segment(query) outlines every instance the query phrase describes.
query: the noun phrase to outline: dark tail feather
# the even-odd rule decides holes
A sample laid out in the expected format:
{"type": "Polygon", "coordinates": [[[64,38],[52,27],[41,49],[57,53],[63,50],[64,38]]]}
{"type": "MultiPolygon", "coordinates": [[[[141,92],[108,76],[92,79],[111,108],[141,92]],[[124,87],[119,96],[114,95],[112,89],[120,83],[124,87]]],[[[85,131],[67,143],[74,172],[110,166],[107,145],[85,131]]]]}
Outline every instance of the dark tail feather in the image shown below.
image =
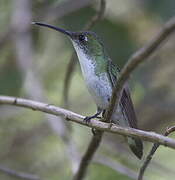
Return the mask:
{"type": "Polygon", "coordinates": [[[127,138],[129,146],[133,153],[140,159],[142,158],[143,152],[143,145],[142,141],[138,138],[129,137],[127,138]]]}

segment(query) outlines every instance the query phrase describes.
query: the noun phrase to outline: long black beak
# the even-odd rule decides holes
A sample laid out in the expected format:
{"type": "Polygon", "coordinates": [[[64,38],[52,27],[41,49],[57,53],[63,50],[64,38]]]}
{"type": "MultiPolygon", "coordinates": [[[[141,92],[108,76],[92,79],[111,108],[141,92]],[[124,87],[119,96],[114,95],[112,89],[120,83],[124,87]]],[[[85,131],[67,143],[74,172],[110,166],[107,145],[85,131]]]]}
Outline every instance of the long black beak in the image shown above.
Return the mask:
{"type": "Polygon", "coordinates": [[[37,22],[32,22],[32,24],[46,27],[53,29],[67,35],[71,37],[72,33],[71,31],[68,31],[58,27],[53,26],[48,24],[37,22]]]}

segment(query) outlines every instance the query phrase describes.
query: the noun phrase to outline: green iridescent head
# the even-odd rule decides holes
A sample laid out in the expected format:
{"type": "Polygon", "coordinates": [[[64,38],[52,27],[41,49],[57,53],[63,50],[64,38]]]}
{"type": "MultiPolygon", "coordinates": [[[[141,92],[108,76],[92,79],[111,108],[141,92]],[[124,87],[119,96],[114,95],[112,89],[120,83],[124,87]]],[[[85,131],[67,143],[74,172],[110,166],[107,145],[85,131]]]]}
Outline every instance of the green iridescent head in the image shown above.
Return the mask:
{"type": "Polygon", "coordinates": [[[41,26],[47,27],[55,30],[67,35],[71,40],[72,41],[74,46],[76,50],[79,49],[83,50],[84,53],[90,56],[100,56],[104,54],[104,49],[103,45],[101,41],[94,32],[87,31],[75,32],[68,31],[61,28],[50,25],[43,23],[36,22],[32,23],[41,26]]]}
{"type": "Polygon", "coordinates": [[[74,47],[76,46],[78,48],[82,49],[84,53],[92,56],[102,56],[100,55],[104,54],[104,49],[103,45],[101,41],[95,33],[93,32],[81,31],[83,32],[76,32],[72,33],[71,39],[74,45],[74,47]]]}

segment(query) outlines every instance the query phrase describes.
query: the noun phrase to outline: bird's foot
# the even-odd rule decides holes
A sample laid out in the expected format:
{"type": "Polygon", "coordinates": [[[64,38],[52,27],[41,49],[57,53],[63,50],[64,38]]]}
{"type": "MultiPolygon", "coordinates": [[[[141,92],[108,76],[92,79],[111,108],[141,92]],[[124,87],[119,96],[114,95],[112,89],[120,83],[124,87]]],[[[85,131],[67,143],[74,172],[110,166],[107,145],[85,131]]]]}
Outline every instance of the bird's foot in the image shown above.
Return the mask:
{"type": "Polygon", "coordinates": [[[90,120],[93,119],[89,116],[86,116],[83,120],[86,124],[90,123],[90,120]]]}
{"type": "Polygon", "coordinates": [[[92,116],[86,116],[84,119],[84,120],[87,124],[90,123],[91,119],[97,118],[100,119],[101,117],[94,115],[92,116]]]}
{"type": "Polygon", "coordinates": [[[87,124],[90,123],[91,119],[97,118],[100,119],[102,118],[99,116],[101,112],[102,111],[98,111],[97,113],[91,116],[88,116],[84,118],[84,120],[87,124]]]}

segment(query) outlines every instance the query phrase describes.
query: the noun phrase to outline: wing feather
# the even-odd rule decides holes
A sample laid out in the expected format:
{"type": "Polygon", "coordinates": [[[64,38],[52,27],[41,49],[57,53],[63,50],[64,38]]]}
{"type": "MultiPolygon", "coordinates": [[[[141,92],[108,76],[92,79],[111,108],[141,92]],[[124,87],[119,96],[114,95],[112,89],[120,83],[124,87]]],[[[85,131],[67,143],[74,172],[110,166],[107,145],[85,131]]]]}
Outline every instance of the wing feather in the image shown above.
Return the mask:
{"type": "MultiPolygon", "coordinates": [[[[134,108],[130,94],[130,92],[127,84],[126,83],[122,91],[120,101],[120,106],[122,110],[122,112],[124,116],[129,123],[131,127],[136,128],[137,128],[137,120],[136,115],[134,109],[134,108]]],[[[109,77],[112,83],[113,88],[114,87],[115,83],[117,80],[117,75],[119,75],[119,71],[121,71],[111,62],[113,61],[109,61],[108,70],[109,77]]]]}

